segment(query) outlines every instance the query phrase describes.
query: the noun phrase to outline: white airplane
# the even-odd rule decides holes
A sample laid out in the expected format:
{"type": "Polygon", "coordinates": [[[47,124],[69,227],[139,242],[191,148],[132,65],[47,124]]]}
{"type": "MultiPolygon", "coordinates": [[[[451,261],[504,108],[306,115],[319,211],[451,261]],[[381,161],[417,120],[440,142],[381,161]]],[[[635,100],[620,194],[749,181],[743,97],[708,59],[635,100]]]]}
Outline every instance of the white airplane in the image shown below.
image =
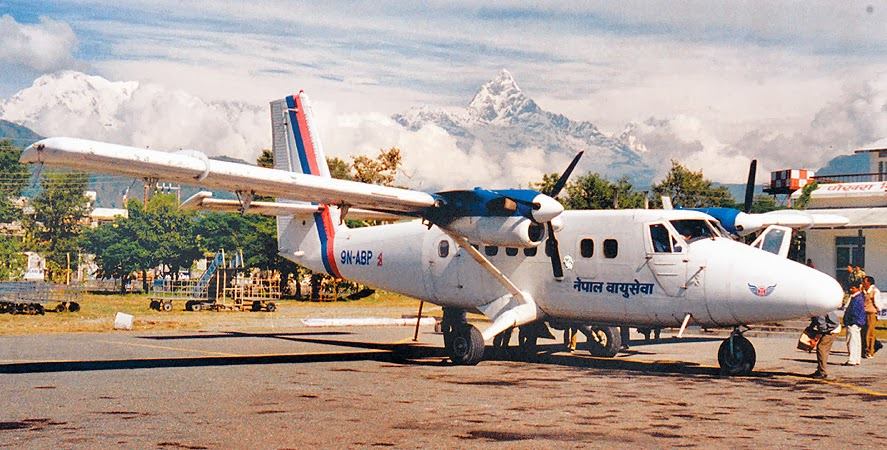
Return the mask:
{"type": "MultiPolygon", "coordinates": [[[[170,153],[65,137],[46,138],[28,147],[20,158],[24,162],[171,181],[235,191],[241,201],[216,203],[216,207],[249,212],[255,193],[287,200],[257,203],[263,214],[277,215],[279,254],[310,269],[425,300],[443,307],[442,332],[447,353],[455,364],[476,364],[483,359],[486,341],[519,326],[519,347],[532,352],[545,322],[591,324],[590,345],[595,353],[613,357],[621,346],[614,324],[644,327],[686,327],[689,321],[704,327],[734,327],[717,352],[724,374],[749,374],[755,363],[755,349],[741,333],[741,325],[822,314],[840,308],[843,292],[838,283],[827,274],[722,236],[714,217],[694,210],[661,210],[565,211],[555,198],[578,161],[579,154],[550,192],[521,189],[494,190],[480,188],[432,193],[331,179],[306,94],[302,93],[271,103],[276,169],[212,160],[196,150],[170,153]],[[363,216],[394,216],[419,219],[350,230],[342,218],[363,216]],[[492,321],[482,332],[466,320],[466,311],[479,311],[492,321]]],[[[213,208],[211,197],[200,193],[188,204],[213,208]]],[[[779,246],[788,246],[788,236],[773,236],[779,246]]]]}

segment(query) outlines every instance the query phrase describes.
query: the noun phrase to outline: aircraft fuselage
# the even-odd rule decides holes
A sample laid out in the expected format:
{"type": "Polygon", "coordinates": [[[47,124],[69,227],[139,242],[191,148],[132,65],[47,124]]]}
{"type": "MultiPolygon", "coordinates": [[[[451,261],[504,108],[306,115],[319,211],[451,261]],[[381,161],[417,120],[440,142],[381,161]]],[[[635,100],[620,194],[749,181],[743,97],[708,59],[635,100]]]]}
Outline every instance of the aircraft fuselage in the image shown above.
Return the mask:
{"type": "MultiPolygon", "coordinates": [[[[840,298],[840,288],[832,277],[800,264],[720,236],[689,239],[679,234],[672,221],[712,221],[708,215],[686,210],[620,210],[612,211],[564,211],[558,238],[566,276],[561,282],[554,279],[544,245],[529,249],[479,246],[480,251],[522,290],[529,293],[547,318],[588,323],[646,326],[679,326],[687,314],[691,314],[693,323],[704,326],[728,326],[816,315],[835,308],[835,297],[840,298]],[[654,247],[654,234],[667,232],[671,242],[667,252],[654,247]]],[[[371,227],[337,230],[331,254],[343,278],[418,298],[440,305],[471,310],[508,294],[507,290],[439,228],[416,221],[371,227]]],[[[303,255],[292,259],[315,270],[324,271],[317,255],[303,255]]]]}

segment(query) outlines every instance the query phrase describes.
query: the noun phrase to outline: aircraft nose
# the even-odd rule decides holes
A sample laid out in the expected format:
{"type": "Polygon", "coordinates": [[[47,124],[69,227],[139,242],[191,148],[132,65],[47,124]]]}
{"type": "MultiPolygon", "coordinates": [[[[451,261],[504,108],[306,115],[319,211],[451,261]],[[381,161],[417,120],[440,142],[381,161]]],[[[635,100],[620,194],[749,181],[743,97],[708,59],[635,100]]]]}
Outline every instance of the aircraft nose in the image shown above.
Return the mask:
{"type": "Polygon", "coordinates": [[[844,294],[843,290],[838,282],[833,278],[823,273],[819,272],[820,275],[808,281],[806,285],[806,305],[810,316],[816,316],[825,314],[839,309],[842,305],[844,294]]]}

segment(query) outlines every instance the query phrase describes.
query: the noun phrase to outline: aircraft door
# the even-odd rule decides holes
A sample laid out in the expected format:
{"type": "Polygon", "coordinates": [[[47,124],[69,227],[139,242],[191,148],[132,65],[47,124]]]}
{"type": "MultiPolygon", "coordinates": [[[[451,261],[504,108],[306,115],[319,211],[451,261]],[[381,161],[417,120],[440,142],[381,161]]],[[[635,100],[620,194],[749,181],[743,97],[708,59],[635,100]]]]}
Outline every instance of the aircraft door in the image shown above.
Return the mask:
{"type": "Polygon", "coordinates": [[[784,226],[775,225],[771,225],[750,245],[752,246],[777,255],[783,257],[787,257],[789,252],[792,236],[792,229],[784,226]]]}
{"type": "Polygon", "coordinates": [[[672,226],[666,222],[652,222],[644,225],[645,237],[646,263],[660,289],[669,297],[681,297],[685,295],[686,287],[688,259],[688,245],[679,236],[672,226]]]}
{"type": "Polygon", "coordinates": [[[435,300],[450,300],[457,296],[461,288],[459,276],[459,259],[464,257],[457,244],[442,232],[440,235],[432,237],[431,242],[425,246],[427,250],[424,259],[426,263],[426,271],[425,284],[431,298],[435,300]]]}

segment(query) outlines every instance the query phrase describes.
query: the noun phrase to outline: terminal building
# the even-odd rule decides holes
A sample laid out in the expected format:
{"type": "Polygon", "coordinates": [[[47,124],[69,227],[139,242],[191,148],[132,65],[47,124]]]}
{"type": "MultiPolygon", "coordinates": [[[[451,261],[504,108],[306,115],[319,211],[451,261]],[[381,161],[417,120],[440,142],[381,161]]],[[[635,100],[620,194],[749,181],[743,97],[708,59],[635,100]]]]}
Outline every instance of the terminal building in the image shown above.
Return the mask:
{"type": "MultiPolygon", "coordinates": [[[[856,154],[863,154],[869,158],[869,171],[865,173],[811,176],[809,180],[815,180],[819,185],[811,194],[806,207],[808,213],[838,214],[850,220],[846,225],[837,227],[814,227],[806,231],[806,257],[812,260],[817,269],[834,276],[843,285],[847,284],[847,265],[862,266],[867,274],[873,276],[881,291],[887,291],[887,149],[857,150],[856,154]]],[[[793,186],[792,201],[797,201],[807,180],[803,180],[793,186]]]]}

